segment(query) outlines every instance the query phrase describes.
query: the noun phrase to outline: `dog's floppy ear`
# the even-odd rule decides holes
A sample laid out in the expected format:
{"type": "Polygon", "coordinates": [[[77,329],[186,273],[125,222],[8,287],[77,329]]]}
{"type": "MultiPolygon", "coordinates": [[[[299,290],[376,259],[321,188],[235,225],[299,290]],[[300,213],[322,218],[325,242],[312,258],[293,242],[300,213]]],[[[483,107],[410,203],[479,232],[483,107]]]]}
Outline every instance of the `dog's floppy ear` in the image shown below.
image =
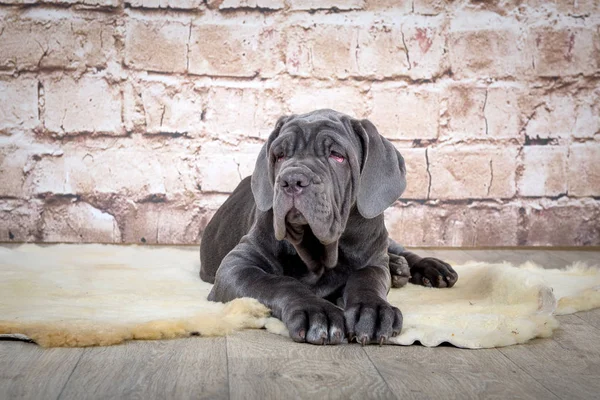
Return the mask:
{"type": "Polygon", "coordinates": [[[258,209],[262,211],[267,211],[273,207],[273,198],[274,194],[272,181],[270,163],[271,165],[271,158],[269,150],[272,143],[278,136],[281,128],[291,116],[282,116],[277,121],[274,129],[261,149],[257,159],[254,171],[251,177],[251,189],[258,209]]]}
{"type": "Polygon", "coordinates": [[[372,218],[380,214],[398,199],[405,189],[406,185],[406,171],[404,159],[392,144],[379,134],[375,126],[369,120],[352,120],[352,127],[361,140],[363,149],[363,159],[359,185],[357,193],[357,206],[361,215],[368,219],[372,218]]]}

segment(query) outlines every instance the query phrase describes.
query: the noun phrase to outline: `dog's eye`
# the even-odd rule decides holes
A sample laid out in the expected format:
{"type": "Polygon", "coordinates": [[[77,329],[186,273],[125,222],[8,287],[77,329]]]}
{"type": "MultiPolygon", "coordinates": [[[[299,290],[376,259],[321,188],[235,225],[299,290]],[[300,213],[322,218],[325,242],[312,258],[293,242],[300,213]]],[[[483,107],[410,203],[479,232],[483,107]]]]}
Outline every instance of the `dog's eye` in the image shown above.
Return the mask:
{"type": "Polygon", "coordinates": [[[333,151],[332,150],[329,157],[340,163],[344,161],[345,160],[344,156],[337,152],[333,151]]]}
{"type": "Polygon", "coordinates": [[[276,156],[276,161],[278,162],[282,161],[285,157],[283,153],[281,153],[276,156]]]}

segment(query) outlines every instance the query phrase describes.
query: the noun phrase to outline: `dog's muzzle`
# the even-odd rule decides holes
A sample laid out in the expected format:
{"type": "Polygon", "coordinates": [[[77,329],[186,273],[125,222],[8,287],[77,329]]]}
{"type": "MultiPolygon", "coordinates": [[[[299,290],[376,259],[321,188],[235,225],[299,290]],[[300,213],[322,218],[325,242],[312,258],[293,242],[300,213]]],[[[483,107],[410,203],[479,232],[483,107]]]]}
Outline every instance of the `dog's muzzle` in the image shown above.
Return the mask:
{"type": "Polygon", "coordinates": [[[288,168],[280,174],[279,179],[279,184],[282,190],[286,195],[291,196],[295,196],[299,195],[311,184],[311,180],[306,174],[302,172],[300,168],[288,168]]]}

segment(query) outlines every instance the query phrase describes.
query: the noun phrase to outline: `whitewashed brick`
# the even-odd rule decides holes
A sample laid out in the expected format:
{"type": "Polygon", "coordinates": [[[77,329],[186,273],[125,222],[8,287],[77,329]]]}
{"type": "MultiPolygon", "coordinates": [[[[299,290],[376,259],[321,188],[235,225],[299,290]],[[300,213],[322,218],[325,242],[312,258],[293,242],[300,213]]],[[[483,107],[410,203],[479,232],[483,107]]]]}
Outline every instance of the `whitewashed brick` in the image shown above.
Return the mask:
{"type": "Polygon", "coordinates": [[[189,83],[179,81],[171,82],[141,81],[136,83],[135,88],[132,89],[131,98],[126,101],[126,107],[129,108],[127,115],[127,120],[128,129],[136,125],[143,124],[143,132],[149,134],[159,134],[164,133],[194,137],[202,132],[203,116],[206,111],[204,103],[206,95],[200,91],[195,90],[194,85],[189,83]],[[135,121],[136,107],[141,107],[140,115],[143,121],[135,121]],[[135,101],[137,99],[140,104],[135,101]]]}
{"type": "Polygon", "coordinates": [[[20,78],[16,79],[0,80],[0,97],[1,101],[0,110],[0,133],[10,133],[12,129],[26,130],[34,128],[39,124],[38,113],[38,95],[37,80],[29,78],[20,78]]]}
{"type": "Polygon", "coordinates": [[[495,13],[459,13],[452,21],[448,38],[449,61],[455,78],[474,78],[478,79],[490,77],[498,78],[519,76],[525,72],[530,63],[524,48],[519,45],[521,34],[519,25],[512,20],[499,17],[495,13]]]}
{"type": "Polygon", "coordinates": [[[456,247],[483,246],[496,246],[500,243],[505,243],[509,246],[516,246],[518,242],[518,207],[511,204],[492,204],[476,203],[468,206],[448,204],[441,206],[411,203],[406,204],[398,203],[393,207],[389,208],[385,213],[386,225],[391,237],[406,246],[433,246],[456,247]]]}
{"type": "Polygon", "coordinates": [[[356,118],[364,118],[366,109],[365,97],[360,88],[348,85],[340,86],[327,86],[316,83],[314,84],[302,82],[290,88],[283,99],[290,113],[296,114],[300,114],[323,108],[334,109],[356,118]]]}
{"type": "Polygon", "coordinates": [[[356,50],[358,42],[358,30],[357,26],[344,25],[321,24],[314,26],[307,27],[297,26],[291,26],[286,33],[287,44],[286,55],[286,64],[288,73],[294,76],[325,78],[344,78],[359,75],[358,67],[356,59],[356,50]]]}
{"type": "Polygon", "coordinates": [[[438,131],[440,108],[440,95],[438,91],[425,88],[402,87],[396,88],[374,88],[372,89],[373,107],[370,119],[379,129],[381,134],[390,139],[434,139],[438,137],[438,131]]]}
{"type": "Polygon", "coordinates": [[[590,246],[600,242],[600,231],[597,226],[600,219],[600,202],[587,199],[568,199],[563,197],[557,200],[541,200],[527,204],[524,208],[525,214],[524,222],[521,228],[523,239],[521,244],[533,246],[547,246],[549,242],[556,246],[590,246]]]}
{"type": "Polygon", "coordinates": [[[29,156],[28,152],[13,145],[0,147],[0,176],[2,177],[0,180],[0,197],[11,197],[20,198],[25,196],[26,192],[23,187],[24,175],[24,170],[29,160],[29,156]]]}
{"type": "Polygon", "coordinates": [[[228,193],[232,192],[242,179],[252,174],[262,144],[247,144],[236,148],[215,142],[202,146],[201,154],[199,158],[200,170],[200,183],[203,192],[215,192],[228,193]]]}
{"type": "Polygon", "coordinates": [[[204,0],[126,0],[125,2],[132,7],[137,8],[148,8],[183,9],[199,9],[203,8],[204,0]]]}
{"type": "Polygon", "coordinates": [[[146,20],[138,20],[130,18],[127,22],[127,30],[125,40],[125,61],[128,67],[136,69],[163,72],[180,73],[186,71],[188,60],[188,40],[190,33],[190,22],[166,19],[146,20]]]}
{"type": "Polygon", "coordinates": [[[589,75],[595,73],[599,67],[597,55],[598,49],[597,44],[598,34],[589,28],[569,27],[563,27],[557,28],[546,26],[533,28],[529,34],[529,45],[532,49],[535,74],[546,77],[582,74],[589,75]]]}
{"type": "Polygon", "coordinates": [[[277,10],[281,9],[285,7],[285,2],[282,0],[225,0],[219,5],[219,9],[251,8],[256,8],[273,10],[277,10]]]}
{"type": "Polygon", "coordinates": [[[530,106],[527,111],[529,115],[525,129],[525,134],[532,139],[552,139],[567,138],[571,136],[574,130],[578,118],[575,118],[577,105],[575,100],[571,95],[559,92],[541,98],[531,99],[532,102],[537,102],[536,106],[530,106]]]}
{"type": "Polygon", "coordinates": [[[413,12],[417,14],[428,15],[437,15],[446,12],[450,11],[453,0],[413,0],[412,5],[413,12]]]}
{"type": "Polygon", "coordinates": [[[428,149],[431,177],[432,175],[430,198],[435,199],[447,199],[512,198],[515,194],[515,178],[517,149],[513,147],[461,146],[442,147],[428,149]]]}
{"type": "Polygon", "coordinates": [[[600,103],[598,100],[600,97],[600,87],[597,87],[589,91],[582,91],[577,94],[577,104],[574,117],[575,121],[574,128],[572,132],[573,136],[579,138],[591,138],[600,133],[600,103]]]}
{"type": "Polygon", "coordinates": [[[578,197],[591,196],[600,196],[600,142],[579,143],[575,143],[570,146],[569,153],[568,191],[569,195],[578,197]]]}
{"type": "Polygon", "coordinates": [[[519,194],[523,196],[557,196],[567,192],[567,162],[568,148],[561,146],[525,146],[523,149],[523,170],[518,182],[519,194]]]}
{"type": "Polygon", "coordinates": [[[77,5],[94,6],[111,8],[112,7],[117,7],[121,4],[120,1],[122,0],[1,0],[0,3],[4,4],[27,5],[34,4],[63,5],[77,5]]]}
{"type": "Polygon", "coordinates": [[[405,191],[401,197],[403,199],[426,199],[428,195],[429,181],[429,175],[427,171],[426,149],[422,148],[403,148],[396,146],[403,157],[405,162],[407,173],[406,172],[407,186],[405,191]]]}
{"type": "Polygon", "coordinates": [[[112,85],[102,78],[88,75],[77,80],[64,75],[60,79],[50,78],[42,80],[45,97],[45,110],[44,127],[51,132],[61,134],[75,134],[83,132],[89,132],[113,135],[120,135],[124,133],[121,114],[122,106],[121,94],[118,86],[112,85]]]}
{"type": "Polygon", "coordinates": [[[83,242],[88,243],[92,242],[109,243],[121,242],[121,233],[115,218],[111,215],[93,207],[89,204],[82,202],[74,202],[65,204],[50,204],[46,206],[42,215],[42,224],[43,240],[49,242],[83,242]]]}
{"type": "Polygon", "coordinates": [[[12,199],[0,199],[0,241],[5,242],[20,242],[41,241],[41,216],[43,209],[43,205],[41,201],[37,200],[31,200],[27,201],[12,199]]]}
{"type": "Polygon", "coordinates": [[[336,1],[330,0],[287,0],[291,10],[311,10],[328,9],[335,8],[341,10],[345,10],[360,9],[364,7],[365,0],[341,0],[336,1]]]}
{"type": "Polygon", "coordinates": [[[124,217],[124,225],[123,240],[128,243],[165,244],[198,243],[200,232],[204,227],[201,220],[205,212],[193,204],[185,204],[159,203],[146,202],[141,204],[137,204],[135,208],[131,208],[124,217]]]}
{"type": "Polygon", "coordinates": [[[0,22],[0,31],[2,35],[0,42],[0,69],[35,70],[46,68],[82,69],[88,67],[101,67],[106,65],[110,56],[115,52],[115,38],[116,30],[110,19],[85,20],[77,18],[53,18],[49,17],[21,18],[9,17],[0,22]]]}
{"type": "Polygon", "coordinates": [[[358,69],[357,74],[363,76],[372,77],[378,79],[393,77],[403,75],[408,75],[410,68],[407,54],[407,50],[403,42],[403,38],[402,27],[395,25],[375,25],[358,29],[358,43],[356,54],[358,69]]]}
{"type": "Polygon", "coordinates": [[[255,76],[270,77],[276,74],[284,68],[281,46],[282,41],[279,28],[275,26],[266,26],[255,24],[245,24],[193,24],[191,32],[189,50],[189,73],[203,75],[249,77],[255,76]]]}
{"type": "Polygon", "coordinates": [[[105,150],[92,150],[72,144],[63,146],[63,157],[42,158],[35,166],[29,175],[26,184],[31,186],[36,195],[55,194],[67,195],[100,194],[117,194],[135,201],[142,201],[149,198],[169,198],[192,197],[197,192],[198,174],[196,167],[200,168],[193,155],[195,150],[190,143],[190,148],[179,146],[175,144],[153,148],[140,146],[129,140],[123,140],[117,148],[109,147],[105,150]]]}
{"type": "Polygon", "coordinates": [[[520,90],[513,87],[497,87],[493,86],[487,87],[482,87],[460,84],[456,84],[449,87],[446,95],[447,109],[447,123],[443,130],[443,137],[451,140],[476,138],[481,139],[503,139],[518,138],[520,134],[521,122],[521,112],[519,100],[520,90]]]}
{"type": "Polygon", "coordinates": [[[266,138],[273,129],[276,121],[284,112],[281,95],[277,89],[263,88],[211,87],[208,91],[206,102],[208,106],[205,117],[205,128],[210,135],[225,140],[237,141],[244,137],[257,137],[266,138]]]}
{"type": "Polygon", "coordinates": [[[445,51],[445,34],[444,29],[445,23],[442,18],[414,17],[407,20],[385,24],[377,23],[370,26],[358,27],[358,42],[354,54],[357,65],[356,75],[378,79],[402,76],[409,76],[414,79],[430,79],[441,74],[448,67],[444,57],[445,51]]]}
{"type": "Polygon", "coordinates": [[[365,0],[365,9],[370,10],[393,10],[402,13],[408,14],[412,12],[414,0],[365,0]]]}

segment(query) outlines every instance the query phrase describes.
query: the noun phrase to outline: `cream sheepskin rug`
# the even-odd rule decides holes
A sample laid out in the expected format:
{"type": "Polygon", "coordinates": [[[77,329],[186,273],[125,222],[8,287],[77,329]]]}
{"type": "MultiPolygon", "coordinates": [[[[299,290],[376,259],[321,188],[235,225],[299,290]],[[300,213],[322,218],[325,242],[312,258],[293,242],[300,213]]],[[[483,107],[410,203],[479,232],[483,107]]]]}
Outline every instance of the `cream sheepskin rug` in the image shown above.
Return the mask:
{"type": "MultiPolygon", "coordinates": [[[[110,345],[133,339],[161,339],[194,336],[218,336],[249,328],[265,328],[272,332],[287,335],[285,327],[279,320],[269,317],[269,310],[253,299],[238,299],[226,304],[209,302],[205,299],[212,286],[198,279],[199,263],[198,248],[103,245],[37,245],[27,244],[12,248],[0,247],[0,335],[30,339],[44,347],[110,345]]],[[[401,309],[405,318],[402,334],[392,340],[394,344],[408,345],[418,341],[427,346],[436,346],[443,342],[466,348],[487,348],[522,343],[536,337],[549,337],[558,324],[554,316],[600,307],[600,269],[577,264],[563,270],[546,270],[530,263],[517,267],[507,264],[472,263],[455,267],[460,277],[453,289],[434,289],[411,285],[390,291],[389,301],[401,309]]]]}

